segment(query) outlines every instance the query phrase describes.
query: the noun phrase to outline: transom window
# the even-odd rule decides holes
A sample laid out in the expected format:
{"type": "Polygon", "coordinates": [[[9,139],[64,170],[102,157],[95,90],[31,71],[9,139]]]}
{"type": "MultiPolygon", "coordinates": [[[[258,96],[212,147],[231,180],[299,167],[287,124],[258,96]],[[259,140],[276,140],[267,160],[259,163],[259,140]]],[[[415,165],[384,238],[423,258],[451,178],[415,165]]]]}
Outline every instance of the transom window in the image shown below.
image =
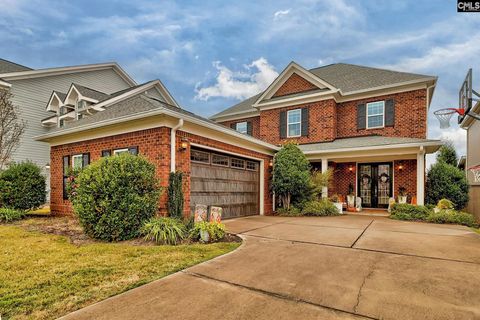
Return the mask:
{"type": "Polygon", "coordinates": [[[301,109],[296,109],[294,110],[289,110],[287,113],[287,137],[297,137],[301,135],[301,109]]]}
{"type": "Polygon", "coordinates": [[[127,148],[123,148],[121,149],[117,149],[113,150],[113,154],[115,155],[119,155],[124,153],[128,153],[129,151],[129,149],[127,148]]]}
{"type": "Polygon", "coordinates": [[[239,168],[244,169],[245,167],[245,161],[241,159],[233,158],[231,158],[231,167],[235,168],[239,168]]]}
{"type": "Polygon", "coordinates": [[[227,166],[228,168],[229,162],[229,158],[226,156],[216,154],[212,154],[212,164],[214,165],[223,166],[227,166]]]}
{"type": "Polygon", "coordinates": [[[384,116],[385,106],[384,101],[379,101],[377,102],[367,103],[367,129],[377,128],[381,128],[384,127],[384,116]]]}
{"type": "Polygon", "coordinates": [[[209,163],[210,163],[210,155],[209,153],[197,150],[191,150],[191,160],[196,162],[209,163]]]}
{"type": "Polygon", "coordinates": [[[257,168],[257,163],[252,161],[246,161],[246,169],[249,170],[256,170],[257,168]]]}
{"type": "Polygon", "coordinates": [[[236,131],[241,132],[239,133],[247,134],[248,131],[247,126],[247,122],[240,122],[236,124],[236,131]]]}

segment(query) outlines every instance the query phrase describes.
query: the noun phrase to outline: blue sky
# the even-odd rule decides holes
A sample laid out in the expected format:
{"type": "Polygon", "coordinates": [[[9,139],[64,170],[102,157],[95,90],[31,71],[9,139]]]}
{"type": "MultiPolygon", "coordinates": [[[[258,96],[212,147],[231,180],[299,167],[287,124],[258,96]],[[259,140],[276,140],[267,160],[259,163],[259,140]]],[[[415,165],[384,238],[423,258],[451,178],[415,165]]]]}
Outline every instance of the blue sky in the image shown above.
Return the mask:
{"type": "Polygon", "coordinates": [[[161,1],[80,1],[0,0],[0,57],[36,68],[116,61],[139,82],[159,78],[183,107],[201,115],[209,116],[261,90],[292,60],[308,68],[338,62],[345,62],[440,76],[429,116],[429,138],[452,138],[461,154],[465,152],[465,133],[455,125],[449,131],[440,131],[432,113],[436,108],[456,105],[458,98],[458,88],[469,67],[474,68],[474,86],[480,87],[480,65],[480,14],[456,13],[456,1],[384,1],[380,0],[352,1],[313,0],[299,1],[183,1],[179,2],[161,1]]]}

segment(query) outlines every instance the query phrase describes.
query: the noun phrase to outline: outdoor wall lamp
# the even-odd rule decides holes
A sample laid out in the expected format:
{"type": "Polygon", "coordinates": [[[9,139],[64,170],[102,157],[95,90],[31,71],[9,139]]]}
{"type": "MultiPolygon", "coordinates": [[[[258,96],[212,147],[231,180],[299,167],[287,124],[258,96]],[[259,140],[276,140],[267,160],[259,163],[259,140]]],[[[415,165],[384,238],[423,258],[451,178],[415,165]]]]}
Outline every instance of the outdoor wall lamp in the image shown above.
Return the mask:
{"type": "Polygon", "coordinates": [[[353,167],[351,164],[348,168],[349,172],[353,172],[353,167]]]}
{"type": "Polygon", "coordinates": [[[182,150],[186,150],[188,147],[188,141],[184,139],[181,140],[180,149],[182,150]]]}
{"type": "Polygon", "coordinates": [[[269,167],[273,167],[273,160],[270,160],[269,163],[269,167]]]}
{"type": "Polygon", "coordinates": [[[402,171],[404,168],[403,162],[400,162],[398,167],[399,171],[402,171]]]}

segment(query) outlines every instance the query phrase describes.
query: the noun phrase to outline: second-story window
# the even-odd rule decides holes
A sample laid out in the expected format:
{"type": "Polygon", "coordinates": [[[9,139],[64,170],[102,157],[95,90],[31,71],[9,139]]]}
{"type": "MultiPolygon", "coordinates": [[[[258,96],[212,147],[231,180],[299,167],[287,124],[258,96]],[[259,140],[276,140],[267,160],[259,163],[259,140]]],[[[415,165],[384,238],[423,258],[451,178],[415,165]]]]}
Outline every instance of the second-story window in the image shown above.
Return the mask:
{"type": "Polygon", "coordinates": [[[376,101],[378,102],[367,103],[366,108],[367,114],[366,121],[367,129],[380,128],[384,127],[384,123],[385,105],[384,101],[376,101]]]}
{"type": "Polygon", "coordinates": [[[287,137],[296,137],[301,136],[301,109],[296,109],[294,110],[289,110],[287,113],[287,137]]]}
{"type": "Polygon", "coordinates": [[[245,120],[244,122],[240,122],[236,123],[236,131],[241,132],[239,133],[247,134],[248,130],[247,126],[247,122],[245,120]]]}

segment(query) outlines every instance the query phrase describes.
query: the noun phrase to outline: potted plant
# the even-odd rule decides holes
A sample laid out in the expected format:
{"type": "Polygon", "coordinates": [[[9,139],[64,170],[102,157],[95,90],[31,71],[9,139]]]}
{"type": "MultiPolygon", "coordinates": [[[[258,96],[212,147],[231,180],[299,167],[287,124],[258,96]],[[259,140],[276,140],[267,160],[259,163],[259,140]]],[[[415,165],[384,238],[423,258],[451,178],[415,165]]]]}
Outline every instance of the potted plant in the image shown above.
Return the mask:
{"type": "Polygon", "coordinates": [[[339,213],[342,213],[343,208],[343,204],[340,202],[340,198],[339,195],[335,194],[331,197],[331,200],[337,209],[339,213]]]}
{"type": "Polygon", "coordinates": [[[399,190],[398,200],[399,204],[406,204],[407,202],[407,196],[406,189],[404,187],[400,187],[399,190]]]}
{"type": "Polygon", "coordinates": [[[352,183],[350,183],[348,188],[347,203],[347,207],[349,208],[353,208],[355,205],[355,199],[354,188],[352,183]]]}

